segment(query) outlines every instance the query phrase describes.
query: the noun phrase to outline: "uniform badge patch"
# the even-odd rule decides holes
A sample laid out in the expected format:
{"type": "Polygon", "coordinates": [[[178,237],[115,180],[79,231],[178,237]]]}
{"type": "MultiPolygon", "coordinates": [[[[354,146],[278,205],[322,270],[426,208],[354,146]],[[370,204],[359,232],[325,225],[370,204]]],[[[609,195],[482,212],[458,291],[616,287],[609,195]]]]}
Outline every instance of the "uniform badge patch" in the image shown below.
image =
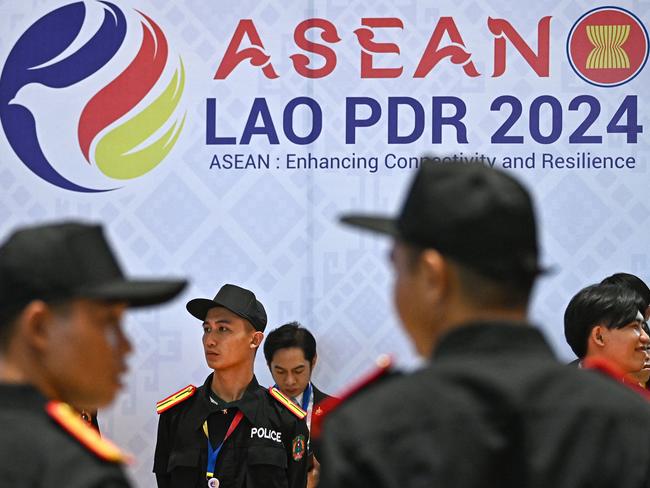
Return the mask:
{"type": "Polygon", "coordinates": [[[294,461],[299,461],[304,457],[306,450],[306,443],[304,435],[298,435],[293,439],[292,444],[292,457],[294,461]]]}

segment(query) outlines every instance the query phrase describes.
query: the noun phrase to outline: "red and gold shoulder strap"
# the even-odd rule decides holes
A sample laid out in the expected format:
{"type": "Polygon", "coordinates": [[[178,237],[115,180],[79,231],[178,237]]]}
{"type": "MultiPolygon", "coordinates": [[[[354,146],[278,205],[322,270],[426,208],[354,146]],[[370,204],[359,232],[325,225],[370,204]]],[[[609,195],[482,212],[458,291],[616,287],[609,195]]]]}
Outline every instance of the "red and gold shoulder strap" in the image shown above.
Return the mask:
{"type": "Polygon", "coordinates": [[[294,415],[300,419],[304,419],[307,415],[307,413],[279,390],[275,387],[270,387],[268,390],[271,396],[290,411],[294,415]]]}
{"type": "Polygon", "coordinates": [[[160,401],[156,405],[156,410],[158,414],[160,414],[176,405],[178,405],[192,396],[193,396],[196,391],[196,387],[193,385],[188,385],[188,386],[180,390],[160,401]]]}
{"type": "Polygon", "coordinates": [[[343,403],[369,387],[379,382],[390,375],[393,364],[392,357],[385,355],[381,355],[376,361],[376,367],[372,372],[350,387],[339,396],[335,397],[330,397],[319,403],[312,415],[310,434],[313,439],[317,439],[321,436],[322,425],[325,418],[339,407],[343,403]]]}
{"type": "Polygon", "coordinates": [[[46,404],[45,409],[48,415],[72,437],[78,441],[86,448],[100,458],[106,461],[121,463],[128,462],[130,459],[116,445],[104,438],[93,428],[80,418],[78,412],[69,405],[65,403],[56,401],[51,401],[46,404]]]}

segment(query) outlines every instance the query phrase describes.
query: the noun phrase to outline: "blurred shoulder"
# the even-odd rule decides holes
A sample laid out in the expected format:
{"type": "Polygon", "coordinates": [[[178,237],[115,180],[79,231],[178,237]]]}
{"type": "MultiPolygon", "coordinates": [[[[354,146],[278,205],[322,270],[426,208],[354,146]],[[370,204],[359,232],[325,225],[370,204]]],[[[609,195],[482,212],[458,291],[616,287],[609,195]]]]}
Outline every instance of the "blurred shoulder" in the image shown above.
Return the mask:
{"type": "Polygon", "coordinates": [[[404,376],[394,368],[391,360],[387,357],[382,357],[377,360],[377,367],[369,374],[363,377],[345,390],[337,397],[328,397],[319,404],[319,408],[312,414],[311,434],[318,437],[325,422],[329,423],[330,419],[349,416],[354,418],[365,419],[369,416],[380,415],[383,411],[392,409],[394,391],[404,387],[404,383],[408,376],[404,376]]]}

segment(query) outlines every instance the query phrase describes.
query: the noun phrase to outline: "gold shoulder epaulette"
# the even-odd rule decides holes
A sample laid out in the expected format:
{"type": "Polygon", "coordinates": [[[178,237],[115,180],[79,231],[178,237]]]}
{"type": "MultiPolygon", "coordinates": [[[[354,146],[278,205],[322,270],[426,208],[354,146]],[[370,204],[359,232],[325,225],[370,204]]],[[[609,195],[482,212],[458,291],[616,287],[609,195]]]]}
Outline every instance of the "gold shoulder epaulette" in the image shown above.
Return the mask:
{"type": "Polygon", "coordinates": [[[196,387],[193,385],[188,385],[188,386],[180,390],[166,398],[156,403],[156,410],[158,414],[160,414],[174,406],[184,401],[192,396],[196,391],[196,387]]]}
{"type": "Polygon", "coordinates": [[[47,403],[45,408],[50,417],[56,421],[64,430],[90,451],[100,458],[107,461],[122,463],[129,461],[129,457],[122,452],[116,445],[106,439],[101,437],[97,430],[88,425],[70,405],[56,401],[51,401],[47,403]]]}
{"type": "Polygon", "coordinates": [[[299,419],[303,419],[307,416],[307,412],[298,406],[286,396],[278,389],[274,387],[270,387],[268,390],[271,396],[284,406],[299,419]]]}

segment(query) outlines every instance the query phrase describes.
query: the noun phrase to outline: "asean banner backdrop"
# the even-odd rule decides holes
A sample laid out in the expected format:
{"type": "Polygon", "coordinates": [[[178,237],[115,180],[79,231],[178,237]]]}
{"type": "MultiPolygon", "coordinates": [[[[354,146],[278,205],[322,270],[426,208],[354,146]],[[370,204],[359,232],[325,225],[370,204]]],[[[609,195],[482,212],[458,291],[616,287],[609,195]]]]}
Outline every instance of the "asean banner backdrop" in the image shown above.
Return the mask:
{"type": "MultiPolygon", "coordinates": [[[[500,0],[380,1],[357,0],[220,2],[191,0],[29,1],[1,0],[0,5],[0,231],[3,237],[20,224],[73,217],[104,223],[129,275],[187,275],[193,284],[182,298],[162,308],[130,315],[126,325],[135,345],[126,389],[112,408],[99,414],[103,431],[137,456],[131,472],[138,486],[150,486],[156,425],[155,402],[190,383],[200,384],[208,372],[202,353],[200,324],[184,310],[187,298],[212,296],[223,283],[236,283],[254,290],[267,309],[270,328],[297,319],[317,335],[320,359],[314,379],[327,391],[335,392],[368,370],[379,353],[392,352],[405,367],[417,361],[392,312],[390,270],[386,257],[390,242],[339,227],[336,216],[349,209],[395,213],[408,180],[423,155],[503,168],[516,174],[533,191],[540,219],[544,262],[556,271],[537,286],[531,314],[564,360],[572,357],[563,339],[562,314],[570,297],[582,287],[620,270],[650,279],[648,256],[648,60],[648,2],[543,1],[518,3],[500,0]]],[[[255,368],[261,383],[271,382],[262,357],[255,368]]],[[[482,237],[467,228],[466,238],[480,247],[482,237]]]]}

